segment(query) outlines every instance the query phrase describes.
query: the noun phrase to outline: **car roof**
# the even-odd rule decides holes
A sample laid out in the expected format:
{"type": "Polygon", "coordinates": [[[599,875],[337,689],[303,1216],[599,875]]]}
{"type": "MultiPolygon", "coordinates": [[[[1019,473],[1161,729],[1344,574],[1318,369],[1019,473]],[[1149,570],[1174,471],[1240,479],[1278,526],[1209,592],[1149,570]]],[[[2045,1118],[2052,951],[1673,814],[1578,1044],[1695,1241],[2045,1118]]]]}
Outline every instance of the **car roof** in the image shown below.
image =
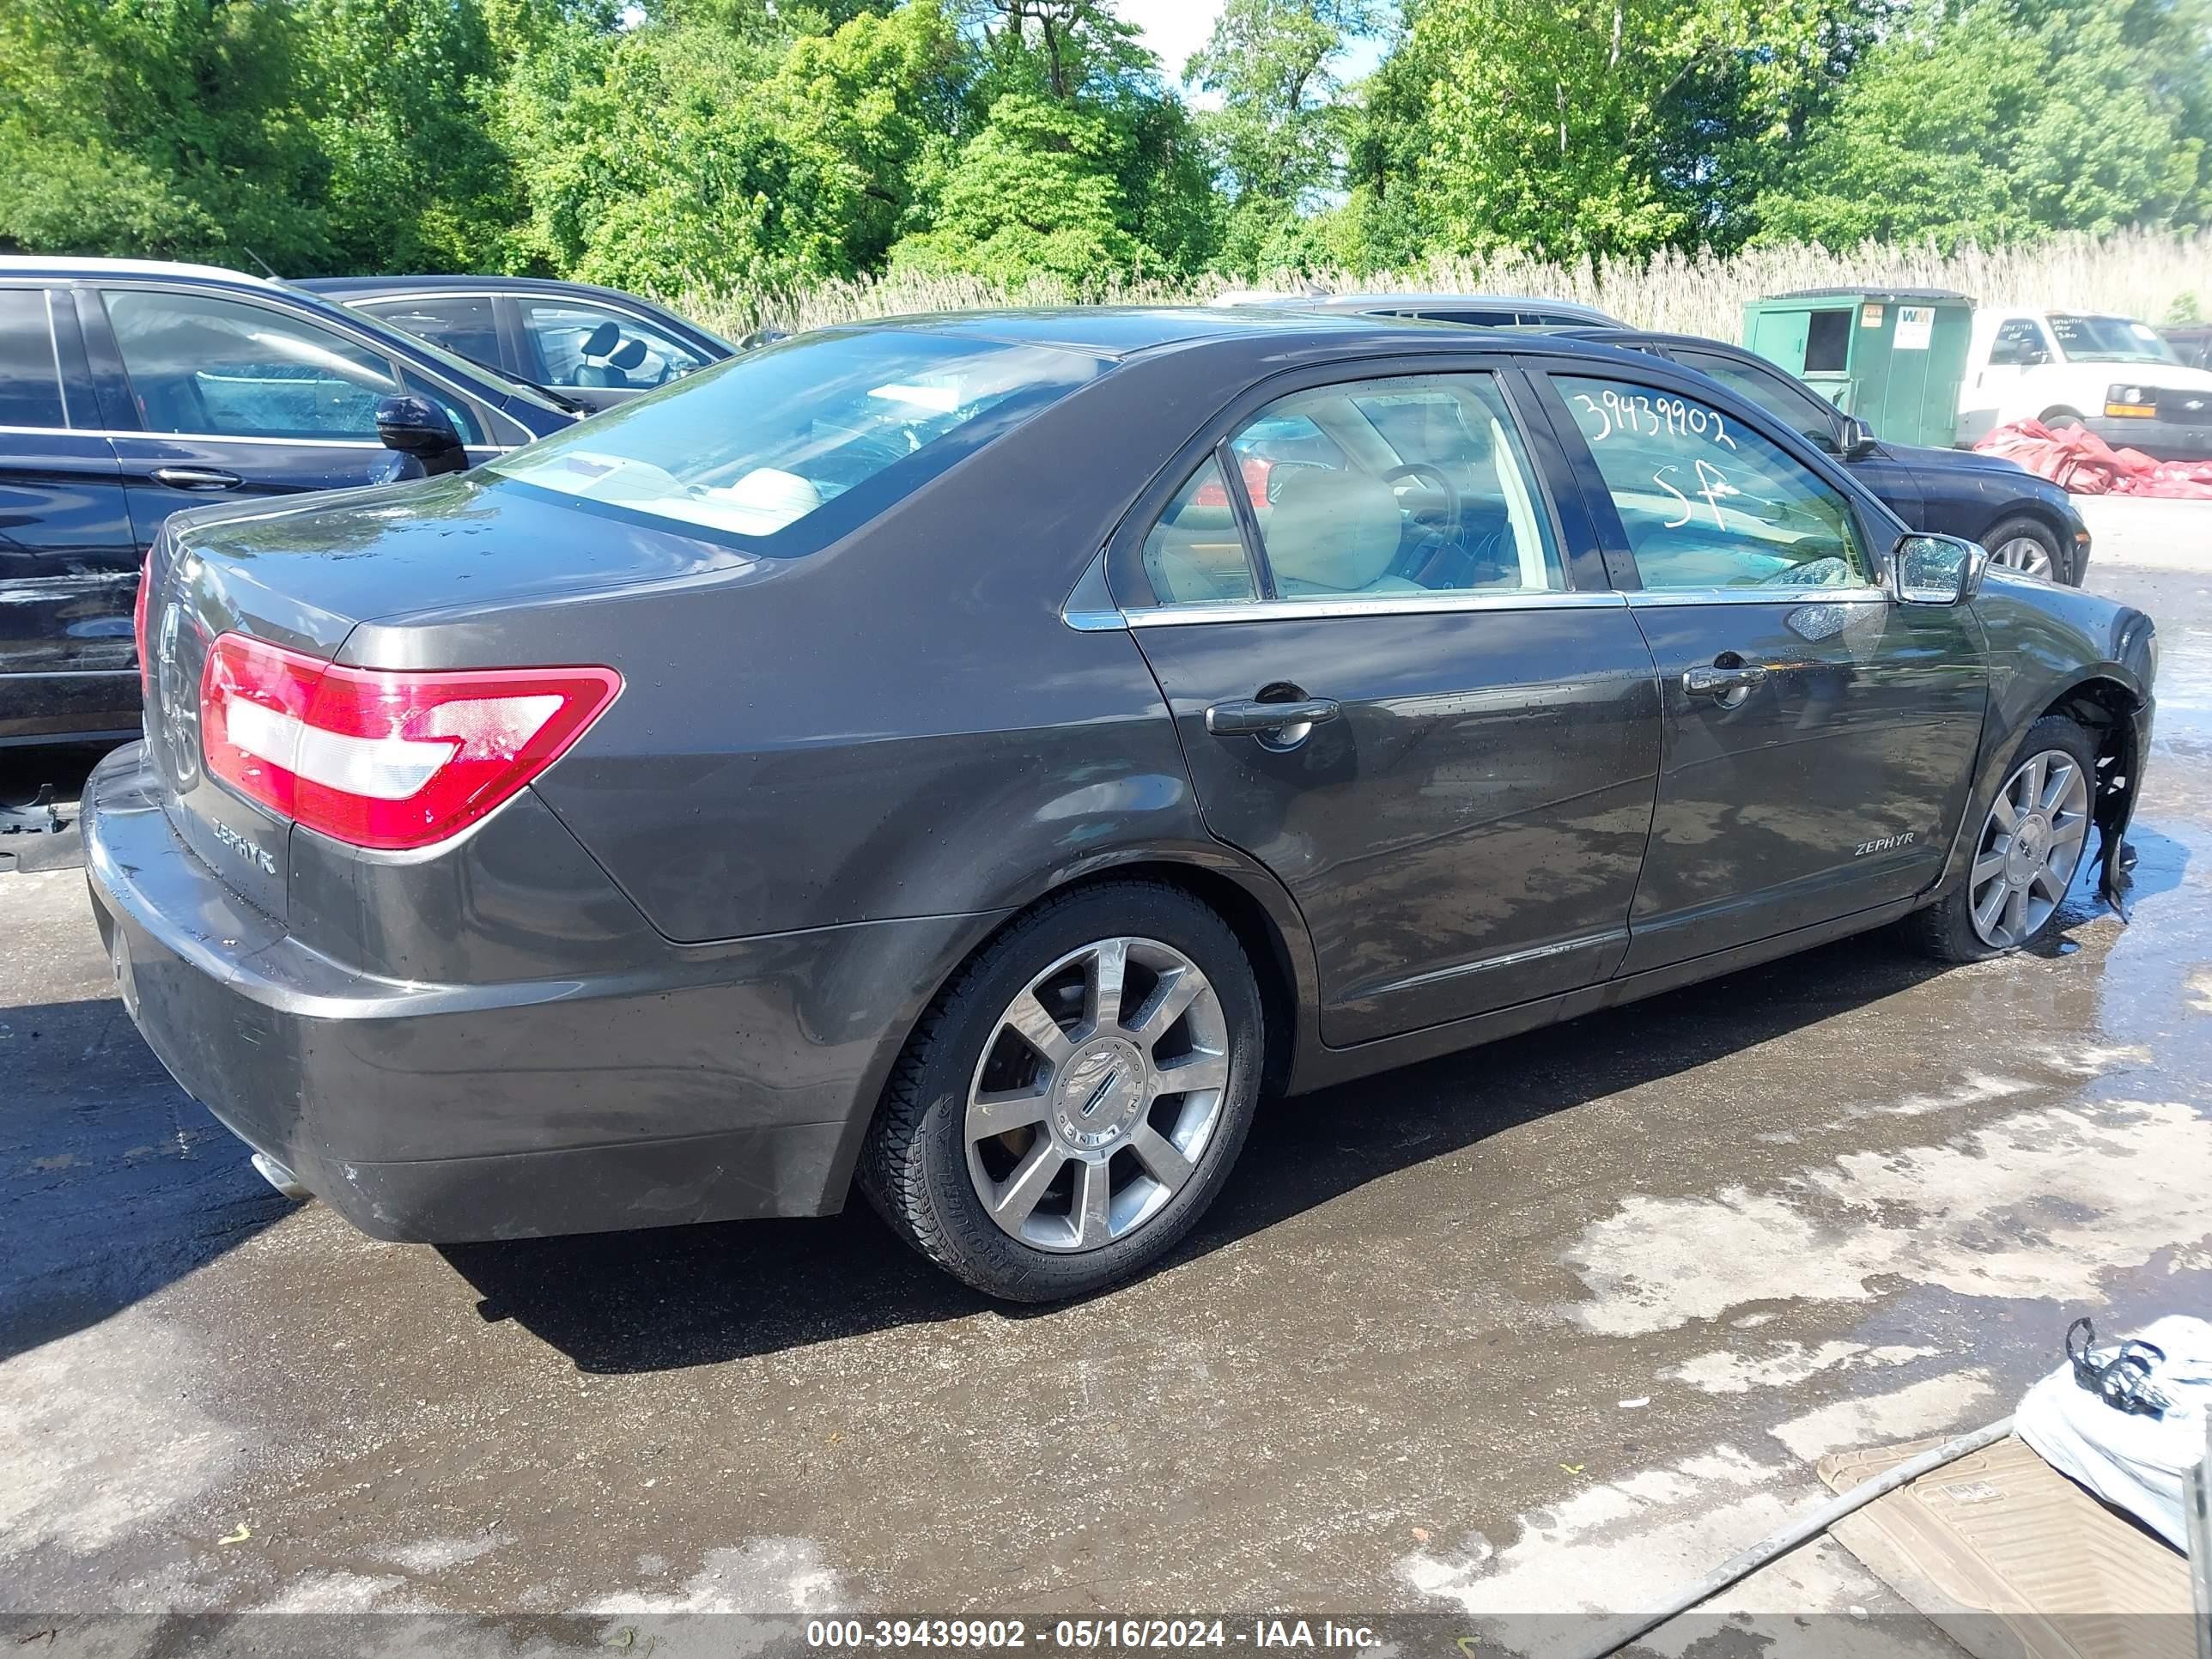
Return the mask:
{"type": "MultiPolygon", "coordinates": [[[[1414,338],[1469,349],[1469,330],[1456,325],[1354,313],[1328,313],[1286,307],[1210,306],[1175,307],[1071,307],[1063,308],[937,313],[866,319],[840,327],[924,331],[1000,342],[1064,348],[1114,358],[1216,340],[1414,338]]],[[[1516,341],[1532,340],[1538,337],[1516,335],[1516,341]]]]}
{"type": "Polygon", "coordinates": [[[1366,313],[1380,309],[1413,307],[1474,307],[1554,311],[1585,318],[1594,324],[1619,325],[1618,319],[1586,302],[1547,296],[1509,294],[1450,292],[1377,292],[1363,294],[1307,295],[1280,294],[1235,294],[1213,302],[1218,306],[1247,306],[1338,313],[1366,313]]]}
{"type": "Polygon", "coordinates": [[[298,279],[296,286],[328,295],[424,292],[484,292],[540,293],[550,295],[594,295],[664,310],[659,302],[644,295],[597,284],[550,278],[512,276],[438,274],[331,276],[298,279]]]}
{"type": "Polygon", "coordinates": [[[40,255],[0,255],[0,276],[62,277],[133,276],[164,276],[268,287],[279,286],[266,277],[222,267],[181,262],[40,255]]]}

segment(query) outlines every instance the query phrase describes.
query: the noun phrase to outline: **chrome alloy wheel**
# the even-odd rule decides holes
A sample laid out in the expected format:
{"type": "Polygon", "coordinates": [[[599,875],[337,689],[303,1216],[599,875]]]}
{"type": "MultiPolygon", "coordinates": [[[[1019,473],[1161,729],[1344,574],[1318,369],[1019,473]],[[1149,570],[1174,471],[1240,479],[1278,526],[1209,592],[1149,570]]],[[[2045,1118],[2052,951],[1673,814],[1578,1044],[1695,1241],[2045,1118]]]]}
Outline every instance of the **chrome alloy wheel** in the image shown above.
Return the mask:
{"type": "Polygon", "coordinates": [[[2045,546],[2033,537],[2021,535],[2008,538],[1990,550],[1990,562],[2047,580],[2054,579],[2052,561],[2045,546]]]}
{"type": "Polygon", "coordinates": [[[2000,950],[2019,946],[2039,930],[2062,901],[2082,859],[2089,823],[2087,781],[2080,763],[2063,750],[2054,749],[2039,752],[2021,763],[2000,790],[1981,830],[1969,878],[1969,907],[1973,930],[1984,944],[2000,950]]]}
{"type": "Polygon", "coordinates": [[[969,1174],[984,1207],[1002,1231],[1038,1250],[1066,1253],[1095,1250],[1142,1227],[1192,1178],[1218,1127],[1230,1084],[1229,1031],[1220,998],[1194,963],[1174,947],[1145,938],[1112,937],[1073,951],[1035,978],[1000,1015],[971,1079],[963,1130],[969,1174]]]}

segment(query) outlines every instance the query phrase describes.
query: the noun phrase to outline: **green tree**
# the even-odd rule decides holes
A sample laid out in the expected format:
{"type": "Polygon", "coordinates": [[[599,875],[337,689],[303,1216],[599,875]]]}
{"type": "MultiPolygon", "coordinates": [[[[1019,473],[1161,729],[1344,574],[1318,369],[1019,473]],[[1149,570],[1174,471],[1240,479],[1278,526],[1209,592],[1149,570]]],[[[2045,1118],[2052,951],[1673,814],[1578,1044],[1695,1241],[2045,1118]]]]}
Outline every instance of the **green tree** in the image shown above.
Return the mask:
{"type": "Polygon", "coordinates": [[[1233,199],[1295,204],[1337,182],[1345,112],[1338,101],[1341,84],[1328,66],[1351,36],[1369,33],[1373,22],[1366,0],[1226,0],[1206,46],[1190,58],[1185,76],[1219,98],[1219,107],[1207,113],[1202,125],[1216,149],[1222,183],[1233,199]]]}
{"type": "Polygon", "coordinates": [[[338,264],[354,269],[466,270],[506,264],[519,203],[508,161],[492,136],[488,106],[501,72],[489,20],[474,0],[304,0],[305,35],[312,44],[315,137],[328,171],[328,223],[338,264]]]}
{"type": "Polygon", "coordinates": [[[1421,0],[1373,89],[1352,144],[1353,177],[1370,209],[1391,201],[1395,236],[1417,227],[1432,246],[1468,252],[1504,245],[1568,259],[1732,239],[1735,230],[1720,208],[1747,159],[1788,143],[1864,40],[1869,12],[1832,0],[1421,0]]]}
{"type": "Polygon", "coordinates": [[[1970,0],[1963,8],[1924,4],[1868,55],[1776,189],[1759,202],[1763,239],[1852,246],[1867,239],[1930,238],[1947,247],[1966,240],[2003,242],[2060,228],[2105,232],[2130,223],[2203,223],[2212,194],[2204,139],[2212,92],[2212,33],[2202,6],[2149,0],[1970,0]]]}
{"type": "Polygon", "coordinates": [[[326,167],[313,129],[302,17],[289,5],[240,0],[10,0],[0,11],[0,246],[83,254],[180,258],[246,265],[248,248],[291,272],[323,270],[331,246],[323,200],[326,167]]]}
{"type": "Polygon", "coordinates": [[[1019,92],[1004,94],[994,103],[987,125],[942,165],[930,193],[928,228],[905,237],[891,249],[891,268],[924,272],[970,272],[1012,283],[1035,274],[1054,275],[1076,285],[1133,273],[1140,265],[1142,247],[1121,225],[1124,205],[1114,177],[1111,138],[1104,122],[1069,103],[1019,92]]]}

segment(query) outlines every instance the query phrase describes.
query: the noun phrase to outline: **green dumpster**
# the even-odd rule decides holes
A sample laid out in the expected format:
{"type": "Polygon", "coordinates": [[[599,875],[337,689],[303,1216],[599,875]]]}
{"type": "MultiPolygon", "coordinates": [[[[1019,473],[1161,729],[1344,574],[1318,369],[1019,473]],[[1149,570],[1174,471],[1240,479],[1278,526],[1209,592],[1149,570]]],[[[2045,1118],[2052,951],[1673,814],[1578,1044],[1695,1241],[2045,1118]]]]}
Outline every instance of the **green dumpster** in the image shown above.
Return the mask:
{"type": "Polygon", "coordinates": [[[1952,290],[1890,288],[1808,289],[1761,299],[1746,305],[1744,334],[1747,347],[1804,380],[1828,399],[1866,422],[1879,436],[1897,443],[1948,447],[1954,441],[1959,395],[1967,364],[1974,301],[1952,290]]]}

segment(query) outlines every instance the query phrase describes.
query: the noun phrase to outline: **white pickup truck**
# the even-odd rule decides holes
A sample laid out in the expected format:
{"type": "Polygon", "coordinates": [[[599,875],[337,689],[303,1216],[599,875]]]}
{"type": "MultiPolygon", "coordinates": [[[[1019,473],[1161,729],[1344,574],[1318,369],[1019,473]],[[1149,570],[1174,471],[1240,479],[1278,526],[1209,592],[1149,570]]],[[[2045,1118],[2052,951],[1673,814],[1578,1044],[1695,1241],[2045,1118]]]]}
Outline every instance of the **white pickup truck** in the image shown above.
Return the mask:
{"type": "Polygon", "coordinates": [[[2130,447],[2161,459],[2212,459],[2212,372],[2185,366],[2153,327],[2125,317],[2091,313],[1984,306],[1978,309],[1960,405],[1958,442],[1970,445],[1996,427],[2033,417],[2051,425],[2081,424],[2117,447],[2130,447]]]}

